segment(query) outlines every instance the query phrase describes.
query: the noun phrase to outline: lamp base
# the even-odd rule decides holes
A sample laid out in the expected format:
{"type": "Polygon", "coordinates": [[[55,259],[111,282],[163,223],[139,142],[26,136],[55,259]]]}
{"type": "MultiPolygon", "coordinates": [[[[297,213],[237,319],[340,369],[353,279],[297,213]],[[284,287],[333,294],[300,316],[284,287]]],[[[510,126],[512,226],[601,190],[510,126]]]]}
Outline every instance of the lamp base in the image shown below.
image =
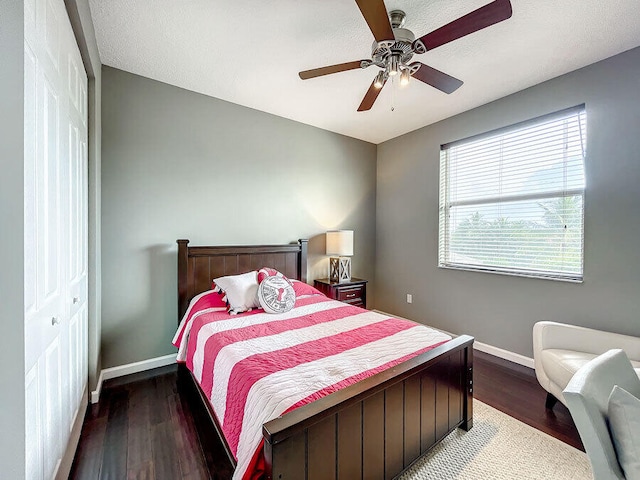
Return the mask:
{"type": "Polygon", "coordinates": [[[330,257],[329,272],[329,278],[331,282],[339,283],[350,282],[351,280],[351,257],[330,257]]]}

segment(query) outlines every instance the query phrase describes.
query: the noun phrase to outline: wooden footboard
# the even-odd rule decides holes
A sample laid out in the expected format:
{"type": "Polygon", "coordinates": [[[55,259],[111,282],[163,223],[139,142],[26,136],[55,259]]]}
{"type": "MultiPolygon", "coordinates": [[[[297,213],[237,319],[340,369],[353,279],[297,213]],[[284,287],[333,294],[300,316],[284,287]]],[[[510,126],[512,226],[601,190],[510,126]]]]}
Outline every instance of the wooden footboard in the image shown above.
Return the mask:
{"type": "Polygon", "coordinates": [[[264,451],[268,468],[267,478],[280,480],[394,478],[458,426],[468,431],[472,426],[473,337],[460,336],[435,349],[413,359],[268,422],[263,427],[264,451]]]}

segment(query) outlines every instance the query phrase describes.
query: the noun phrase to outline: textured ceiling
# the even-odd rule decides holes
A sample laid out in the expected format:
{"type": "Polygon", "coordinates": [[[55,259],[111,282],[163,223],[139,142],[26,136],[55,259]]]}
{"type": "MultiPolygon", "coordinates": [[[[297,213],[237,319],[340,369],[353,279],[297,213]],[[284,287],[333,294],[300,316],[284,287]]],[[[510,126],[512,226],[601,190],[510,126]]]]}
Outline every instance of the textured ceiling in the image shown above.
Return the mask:
{"type": "MultiPolygon", "coordinates": [[[[640,0],[512,0],[513,18],[413,58],[465,81],[464,86],[449,96],[414,79],[406,88],[387,83],[371,112],[355,112],[377,71],[376,66],[303,81],[297,75],[298,71],[332,64],[369,58],[373,37],[354,0],[297,1],[293,0],[177,0],[90,0],[101,59],[103,64],[204,94],[374,143],[378,143],[435,122],[640,45],[640,0]]],[[[490,2],[486,0],[386,0],[387,10],[398,8],[407,12],[406,28],[420,36],[490,2]]]]}

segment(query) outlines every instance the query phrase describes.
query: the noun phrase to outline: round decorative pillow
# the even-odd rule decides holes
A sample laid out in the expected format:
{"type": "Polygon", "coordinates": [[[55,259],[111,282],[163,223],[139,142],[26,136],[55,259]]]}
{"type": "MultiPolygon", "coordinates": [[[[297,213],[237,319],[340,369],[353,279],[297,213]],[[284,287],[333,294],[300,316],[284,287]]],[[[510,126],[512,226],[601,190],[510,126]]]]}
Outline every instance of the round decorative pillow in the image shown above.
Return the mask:
{"type": "Polygon", "coordinates": [[[295,290],[288,280],[282,277],[276,276],[272,276],[264,279],[260,284],[258,290],[258,296],[259,302],[263,309],[268,313],[283,313],[292,309],[296,300],[295,290]]]}
{"type": "Polygon", "coordinates": [[[258,272],[257,276],[258,284],[260,284],[264,279],[273,276],[282,277],[290,283],[292,282],[285,275],[278,271],[272,268],[268,267],[262,267],[258,272]]]}

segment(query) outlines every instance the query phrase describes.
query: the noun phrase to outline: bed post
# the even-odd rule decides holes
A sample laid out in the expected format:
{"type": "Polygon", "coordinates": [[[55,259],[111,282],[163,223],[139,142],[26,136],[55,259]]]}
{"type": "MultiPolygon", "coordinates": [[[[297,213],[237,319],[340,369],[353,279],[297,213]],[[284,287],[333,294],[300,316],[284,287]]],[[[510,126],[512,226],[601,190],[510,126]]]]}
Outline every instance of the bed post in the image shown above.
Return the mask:
{"type": "Polygon", "coordinates": [[[463,395],[463,420],[461,427],[463,430],[468,431],[473,427],[473,344],[466,347],[464,351],[464,361],[463,384],[464,388],[463,395]]]}
{"type": "Polygon", "coordinates": [[[188,269],[188,247],[189,239],[177,239],[178,247],[178,323],[180,322],[188,307],[189,302],[187,289],[188,269]]]}
{"type": "Polygon", "coordinates": [[[306,283],[307,279],[307,263],[308,243],[308,239],[299,239],[298,241],[300,246],[300,250],[298,266],[298,276],[299,280],[306,283]]]}

